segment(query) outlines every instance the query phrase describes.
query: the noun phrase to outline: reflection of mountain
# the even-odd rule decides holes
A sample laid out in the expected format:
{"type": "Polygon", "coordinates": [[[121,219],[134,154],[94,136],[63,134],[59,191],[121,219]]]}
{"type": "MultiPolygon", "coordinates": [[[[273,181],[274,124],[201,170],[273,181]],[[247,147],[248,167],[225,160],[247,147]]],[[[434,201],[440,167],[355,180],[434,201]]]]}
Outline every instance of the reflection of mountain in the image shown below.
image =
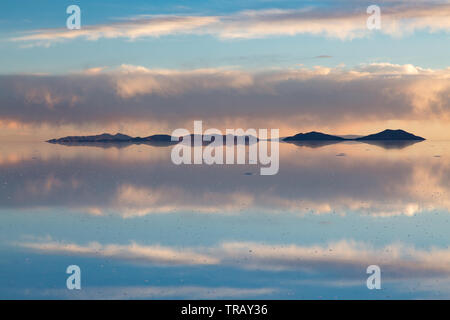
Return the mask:
{"type": "Polygon", "coordinates": [[[104,149],[111,148],[115,148],[120,149],[125,148],[131,145],[133,145],[133,143],[127,142],[120,142],[116,141],[106,142],[78,142],[74,141],[72,142],[66,141],[56,142],[50,141],[46,141],[53,144],[58,144],[66,146],[80,146],[93,147],[106,148],[104,149]]]}
{"type": "Polygon", "coordinates": [[[381,147],[385,149],[402,149],[420,142],[423,140],[362,140],[360,141],[371,145],[375,145],[381,147]]]}
{"type": "Polygon", "coordinates": [[[292,143],[299,146],[305,146],[313,148],[316,148],[345,141],[355,141],[367,143],[385,148],[386,149],[401,149],[409,146],[421,141],[425,140],[424,138],[414,135],[403,130],[392,130],[388,129],[378,133],[366,136],[358,137],[344,136],[344,137],[326,134],[318,132],[300,133],[290,137],[284,138],[283,141],[292,143]]]}
{"type": "Polygon", "coordinates": [[[342,141],[340,140],[304,140],[302,141],[287,141],[290,143],[299,146],[303,147],[316,148],[324,147],[325,146],[339,143],[342,141]]]}

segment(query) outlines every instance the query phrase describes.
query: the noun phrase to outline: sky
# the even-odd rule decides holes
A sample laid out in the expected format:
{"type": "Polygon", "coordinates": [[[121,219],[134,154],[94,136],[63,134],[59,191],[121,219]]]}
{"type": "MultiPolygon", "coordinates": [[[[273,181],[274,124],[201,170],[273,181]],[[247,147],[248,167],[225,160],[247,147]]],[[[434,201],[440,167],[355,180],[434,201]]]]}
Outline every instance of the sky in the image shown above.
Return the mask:
{"type": "Polygon", "coordinates": [[[144,136],[159,133],[169,133],[179,127],[192,129],[194,120],[203,120],[204,127],[229,128],[279,128],[281,135],[317,130],[333,134],[368,134],[388,128],[406,130],[429,139],[450,139],[449,123],[450,119],[450,54],[450,1],[377,1],[381,11],[381,29],[372,31],[367,28],[367,7],[375,3],[364,1],[118,1],[7,1],[2,1],[0,16],[0,140],[41,140],[67,135],[96,134],[107,132],[144,136]],[[81,30],[66,29],[66,7],[74,3],[81,8],[81,30]]]}

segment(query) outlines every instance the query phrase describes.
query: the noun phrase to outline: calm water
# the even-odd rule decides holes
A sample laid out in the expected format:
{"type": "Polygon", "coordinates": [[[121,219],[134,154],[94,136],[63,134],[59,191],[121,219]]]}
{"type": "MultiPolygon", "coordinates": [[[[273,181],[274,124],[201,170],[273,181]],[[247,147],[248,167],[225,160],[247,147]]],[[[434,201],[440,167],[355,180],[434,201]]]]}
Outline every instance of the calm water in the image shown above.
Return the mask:
{"type": "Polygon", "coordinates": [[[205,165],[175,166],[170,160],[171,147],[137,145],[120,148],[51,145],[46,143],[0,143],[0,298],[87,298],[91,299],[118,298],[234,298],[241,299],[365,298],[376,299],[407,298],[450,298],[450,292],[450,142],[425,141],[407,146],[383,146],[360,143],[345,143],[322,146],[280,145],[280,170],[276,176],[259,176],[259,167],[250,165],[209,166],[205,165]],[[82,274],[82,290],[66,290],[66,267],[74,264],[80,266],[82,274]],[[379,265],[382,273],[382,290],[368,290],[366,268],[370,265],[379,265]]]}

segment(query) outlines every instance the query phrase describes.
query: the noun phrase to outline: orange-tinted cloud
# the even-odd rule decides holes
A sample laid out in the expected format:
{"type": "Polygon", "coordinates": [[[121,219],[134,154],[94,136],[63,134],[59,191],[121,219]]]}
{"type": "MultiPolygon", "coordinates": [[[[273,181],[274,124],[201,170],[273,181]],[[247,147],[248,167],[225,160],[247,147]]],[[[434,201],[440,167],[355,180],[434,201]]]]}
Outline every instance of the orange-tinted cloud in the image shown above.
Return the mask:
{"type": "MultiPolygon", "coordinates": [[[[352,69],[320,67],[251,72],[231,69],[155,70],[137,66],[124,65],[117,69],[98,70],[94,72],[56,76],[16,75],[1,76],[0,117],[5,122],[25,124],[74,127],[86,134],[86,126],[103,131],[107,128],[120,129],[122,123],[126,134],[129,128],[150,126],[170,131],[180,127],[192,127],[192,120],[203,120],[206,126],[221,128],[240,126],[262,128],[274,127],[281,129],[281,134],[288,134],[300,128],[339,130],[343,133],[361,133],[357,132],[342,132],[345,128],[355,127],[372,129],[374,125],[395,121],[406,125],[419,123],[420,130],[431,131],[437,121],[444,128],[450,120],[450,69],[425,69],[418,66],[383,63],[373,63],[358,66],[352,69]],[[126,127],[127,122],[134,125],[126,127]]],[[[448,138],[448,132],[441,132],[436,138],[448,138]]],[[[142,135],[153,133],[141,131],[142,135]]]]}
{"type": "MultiPolygon", "coordinates": [[[[249,38],[260,38],[274,36],[292,36],[300,34],[309,34],[346,40],[370,35],[371,31],[367,29],[366,22],[368,16],[366,12],[367,5],[362,4],[358,7],[324,8],[314,8],[310,7],[296,10],[285,10],[279,9],[243,11],[227,15],[211,16],[143,15],[111,23],[85,26],[75,32],[63,28],[57,29],[34,30],[24,35],[10,39],[14,41],[31,43],[31,45],[43,45],[47,46],[54,42],[82,38],[89,40],[96,40],[100,38],[120,38],[135,39],[145,37],[158,37],[177,34],[208,34],[224,39],[249,38]]],[[[395,37],[410,34],[418,30],[424,30],[428,32],[450,31],[450,6],[449,2],[410,4],[406,3],[384,2],[381,8],[382,26],[380,32],[395,37]]]]}

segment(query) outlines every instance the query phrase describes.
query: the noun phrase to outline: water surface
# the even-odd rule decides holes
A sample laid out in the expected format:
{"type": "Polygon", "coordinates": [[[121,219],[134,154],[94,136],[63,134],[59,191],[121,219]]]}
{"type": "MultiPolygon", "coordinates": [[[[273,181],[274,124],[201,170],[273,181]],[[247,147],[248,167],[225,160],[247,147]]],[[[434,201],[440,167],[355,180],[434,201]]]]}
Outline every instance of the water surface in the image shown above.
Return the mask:
{"type": "Polygon", "coordinates": [[[77,299],[139,298],[148,299],[196,298],[277,299],[336,299],[450,298],[450,225],[449,220],[450,196],[450,141],[425,141],[411,145],[351,143],[309,145],[284,143],[280,145],[280,169],[276,176],[261,176],[257,165],[173,165],[170,159],[171,147],[132,145],[124,147],[67,146],[44,143],[1,143],[0,151],[0,298],[77,299]],[[80,266],[82,273],[82,290],[66,289],[66,267],[73,264],[80,266]],[[368,290],[366,268],[370,265],[379,265],[382,272],[382,290],[368,290]]]}

